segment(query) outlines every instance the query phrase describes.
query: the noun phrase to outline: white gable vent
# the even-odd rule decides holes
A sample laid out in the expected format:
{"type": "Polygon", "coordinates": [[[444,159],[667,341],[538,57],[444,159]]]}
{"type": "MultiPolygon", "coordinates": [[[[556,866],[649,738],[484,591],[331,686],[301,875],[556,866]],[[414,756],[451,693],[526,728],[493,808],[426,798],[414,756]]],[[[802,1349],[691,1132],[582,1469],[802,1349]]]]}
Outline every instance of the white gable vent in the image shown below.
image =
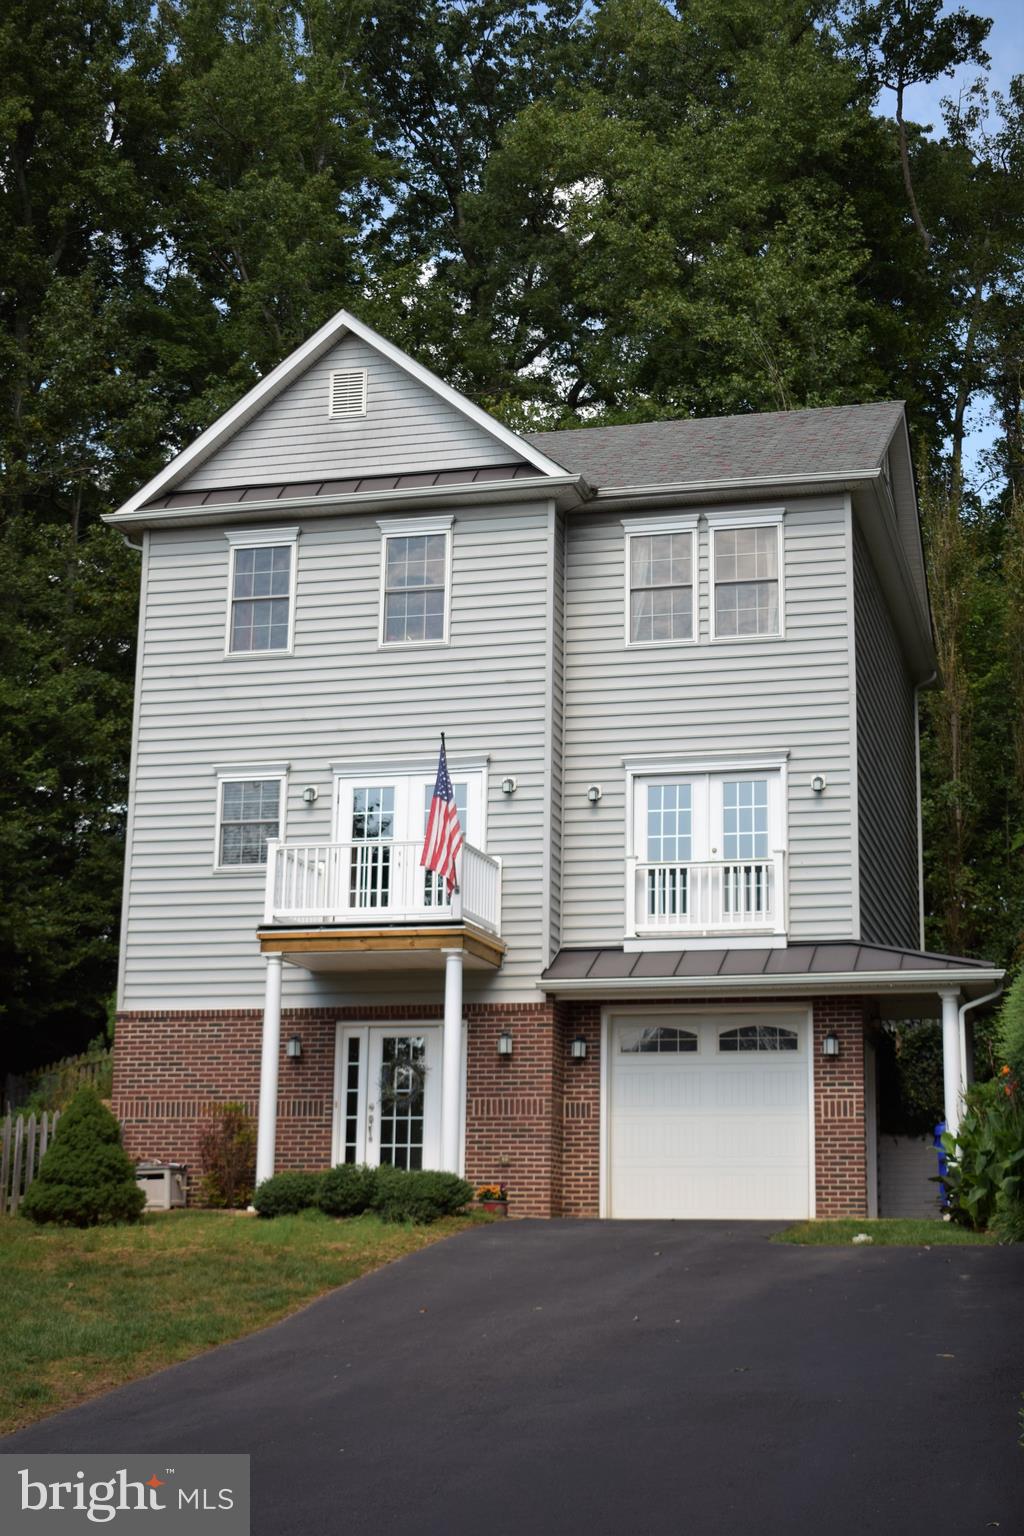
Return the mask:
{"type": "Polygon", "coordinates": [[[367,369],[348,369],[332,371],[329,377],[329,417],[334,418],[366,416],[367,383],[367,369]]]}

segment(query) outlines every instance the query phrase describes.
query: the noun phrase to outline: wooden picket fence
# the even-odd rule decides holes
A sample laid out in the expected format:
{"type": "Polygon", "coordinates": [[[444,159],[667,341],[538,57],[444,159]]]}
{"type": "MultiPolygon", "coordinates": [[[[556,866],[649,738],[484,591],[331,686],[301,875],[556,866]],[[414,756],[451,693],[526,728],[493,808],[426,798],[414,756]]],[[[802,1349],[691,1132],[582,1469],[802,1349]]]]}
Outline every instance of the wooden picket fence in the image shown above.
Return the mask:
{"type": "Polygon", "coordinates": [[[112,1051],[108,1049],[98,1051],[94,1049],[79,1055],[48,1064],[24,1075],[8,1075],[3,1084],[3,1107],[8,1113],[17,1112],[20,1106],[27,1108],[30,1101],[37,1109],[59,1110],[82,1084],[92,1084],[103,1098],[109,1097],[112,1074],[112,1051]]]}
{"type": "Polygon", "coordinates": [[[0,1216],[16,1213],[23,1195],[35,1178],[46,1150],[56,1131],[62,1113],[58,1110],[52,1113],[44,1111],[38,1117],[34,1112],[26,1116],[7,1113],[2,1122],[2,1136],[0,1140],[0,1216]]]}

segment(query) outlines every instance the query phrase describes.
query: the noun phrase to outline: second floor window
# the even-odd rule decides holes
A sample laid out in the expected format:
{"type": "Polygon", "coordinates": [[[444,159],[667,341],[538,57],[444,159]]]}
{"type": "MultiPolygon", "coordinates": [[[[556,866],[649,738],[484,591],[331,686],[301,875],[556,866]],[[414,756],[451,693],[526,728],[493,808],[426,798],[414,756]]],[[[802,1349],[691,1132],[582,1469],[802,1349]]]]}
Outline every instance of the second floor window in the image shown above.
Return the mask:
{"type": "Polygon", "coordinates": [[[279,838],[280,827],[282,782],[279,778],[241,780],[225,779],[221,785],[220,820],[218,839],[218,865],[223,868],[266,864],[268,840],[279,838]]]}
{"type": "Polygon", "coordinates": [[[398,531],[385,530],[383,555],[381,641],[385,646],[446,642],[448,633],[449,529],[398,531]]]}

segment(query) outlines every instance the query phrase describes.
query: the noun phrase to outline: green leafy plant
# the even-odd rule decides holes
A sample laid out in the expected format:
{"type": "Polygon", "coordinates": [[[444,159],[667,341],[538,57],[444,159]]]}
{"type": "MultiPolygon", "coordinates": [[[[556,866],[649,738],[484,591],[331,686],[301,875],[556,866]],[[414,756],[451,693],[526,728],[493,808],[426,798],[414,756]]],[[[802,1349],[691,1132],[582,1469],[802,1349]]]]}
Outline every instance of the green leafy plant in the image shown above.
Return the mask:
{"type": "Polygon", "coordinates": [[[43,1159],[38,1175],[26,1193],[19,1208],[22,1215],[40,1224],[51,1223],[82,1227],[139,1220],[146,1203],[145,1193],[136,1185],[134,1167],[122,1146],[118,1123],[91,1086],[81,1087],[63,1114],[54,1140],[43,1159]]]}
{"type": "Polygon", "coordinates": [[[1024,1193],[1024,1119],[1016,1080],[1007,1066],[996,1079],[969,1088],[963,1117],[956,1137],[947,1132],[942,1139],[948,1162],[946,1183],[952,1218],[981,1231],[1000,1220],[1013,1225],[1013,1208],[1024,1193]]]}
{"type": "Polygon", "coordinates": [[[239,1102],[229,1102],[217,1107],[200,1137],[200,1160],[204,1171],[200,1184],[201,1199],[205,1205],[218,1208],[245,1208],[252,1199],[255,1176],[256,1134],[253,1118],[239,1102]]]}
{"type": "Polygon", "coordinates": [[[1003,1063],[1009,1066],[1011,1074],[1018,1083],[1024,1083],[1024,969],[1016,978],[1007,993],[999,1013],[996,1041],[996,1047],[1003,1063]]]}
{"type": "Polygon", "coordinates": [[[273,1176],[259,1184],[254,1193],[252,1203],[260,1216],[270,1218],[297,1213],[317,1206],[324,1174],[319,1172],[286,1171],[273,1176]]]}
{"type": "Polygon", "coordinates": [[[323,1175],[319,1192],[319,1206],[329,1215],[341,1217],[358,1215],[370,1208],[374,1198],[377,1170],[365,1165],[339,1164],[323,1175]]]}

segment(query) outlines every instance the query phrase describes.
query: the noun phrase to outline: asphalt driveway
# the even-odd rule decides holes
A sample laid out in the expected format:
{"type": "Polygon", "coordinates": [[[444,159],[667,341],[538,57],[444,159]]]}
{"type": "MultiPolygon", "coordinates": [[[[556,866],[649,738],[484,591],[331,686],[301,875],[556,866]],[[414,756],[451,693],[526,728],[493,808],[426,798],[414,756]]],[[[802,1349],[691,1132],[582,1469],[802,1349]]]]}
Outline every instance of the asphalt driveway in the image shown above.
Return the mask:
{"type": "Polygon", "coordinates": [[[1018,1447],[1024,1378],[1024,1248],[796,1248],[768,1243],[768,1224],[523,1222],[479,1227],[352,1284],[276,1327],[41,1423],[2,1442],[2,1451],[239,1451],[252,1455],[253,1536],[555,1536],[720,1536],[823,1533],[827,1536],[921,1536],[1024,1532],[1024,1451],[1018,1447]]]}

